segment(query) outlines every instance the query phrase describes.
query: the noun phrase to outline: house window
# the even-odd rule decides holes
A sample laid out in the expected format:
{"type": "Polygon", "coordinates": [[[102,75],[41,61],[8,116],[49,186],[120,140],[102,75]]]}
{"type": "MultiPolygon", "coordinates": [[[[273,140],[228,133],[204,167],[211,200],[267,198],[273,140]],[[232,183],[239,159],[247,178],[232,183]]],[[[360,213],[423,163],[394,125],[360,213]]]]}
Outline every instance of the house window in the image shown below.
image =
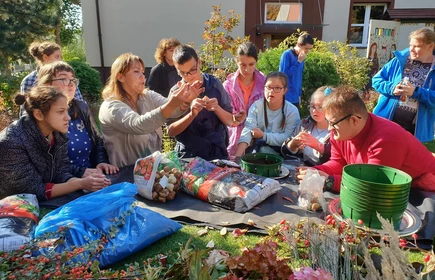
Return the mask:
{"type": "Polygon", "coordinates": [[[302,23],[302,3],[284,3],[286,4],[278,3],[265,3],[265,23],[302,23]]]}
{"type": "Polygon", "coordinates": [[[383,14],[386,9],[386,4],[354,4],[352,12],[350,32],[348,40],[349,44],[359,47],[366,47],[368,39],[370,19],[381,19],[383,14]]]}

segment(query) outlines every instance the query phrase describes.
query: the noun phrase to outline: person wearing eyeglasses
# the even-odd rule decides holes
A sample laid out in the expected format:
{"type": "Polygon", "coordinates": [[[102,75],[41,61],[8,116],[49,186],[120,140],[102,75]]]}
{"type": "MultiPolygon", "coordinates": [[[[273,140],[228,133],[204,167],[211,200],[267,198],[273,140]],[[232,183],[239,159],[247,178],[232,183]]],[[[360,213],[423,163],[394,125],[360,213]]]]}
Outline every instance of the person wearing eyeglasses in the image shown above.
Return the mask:
{"type": "MultiPolygon", "coordinates": [[[[323,108],[326,121],[331,134],[331,156],[328,162],[313,167],[326,178],[324,190],[339,192],[343,167],[349,164],[375,164],[389,166],[404,171],[412,177],[412,187],[428,191],[435,191],[435,157],[418,139],[397,124],[386,119],[375,115],[368,112],[364,102],[354,88],[346,86],[340,86],[324,99],[323,108]]],[[[300,182],[305,175],[308,167],[300,167],[297,177],[300,182]]]]}
{"type": "Polygon", "coordinates": [[[303,33],[305,34],[300,35],[297,41],[297,45],[293,48],[284,51],[280,59],[279,71],[285,73],[287,77],[288,81],[288,88],[285,96],[286,100],[293,104],[298,108],[301,101],[303,75],[304,67],[305,60],[307,55],[313,47],[314,41],[311,35],[307,33],[303,33]]]}
{"type": "MultiPolygon", "coordinates": [[[[62,56],[61,47],[54,42],[45,41],[43,42],[34,42],[30,45],[28,50],[30,54],[35,60],[38,65],[36,69],[27,75],[22,81],[20,86],[20,90],[21,94],[26,94],[38,83],[37,79],[39,68],[48,63],[56,61],[62,61],[62,56]]],[[[78,87],[76,86],[75,99],[79,100],[83,100],[83,97],[78,87]]],[[[25,113],[24,108],[20,107],[20,116],[25,113]]]]}
{"type": "Polygon", "coordinates": [[[433,28],[426,27],[412,32],[409,36],[410,41],[409,48],[401,51],[394,51],[395,57],[382,67],[382,68],[372,79],[372,85],[374,89],[380,93],[377,104],[373,112],[377,115],[391,120],[404,128],[422,142],[428,142],[434,140],[435,106],[435,33],[433,28]]]}
{"type": "Polygon", "coordinates": [[[256,100],[261,99],[264,95],[265,75],[256,69],[256,65],[258,58],[257,50],[254,44],[250,42],[244,42],[238,47],[235,59],[238,66],[237,72],[229,74],[223,85],[231,99],[231,104],[233,108],[234,119],[234,123],[228,127],[229,135],[229,144],[227,148],[228,152],[230,158],[234,158],[240,136],[243,129],[247,113],[250,107],[256,100]]]}
{"type": "Polygon", "coordinates": [[[181,86],[187,86],[189,93],[189,97],[183,106],[188,111],[179,118],[170,119],[168,122],[168,135],[175,137],[177,141],[175,150],[185,157],[200,157],[206,160],[221,159],[227,159],[228,133],[227,126],[233,125],[233,119],[231,101],[221,82],[215,76],[201,72],[201,62],[194,48],[188,45],[181,45],[175,48],[173,56],[174,64],[179,74],[182,78],[181,84],[175,85],[171,90],[169,96],[173,95],[181,86]]]}
{"type": "Polygon", "coordinates": [[[334,89],[330,87],[324,86],[317,89],[310,97],[310,103],[308,107],[310,114],[311,115],[301,121],[300,129],[296,130],[297,135],[294,135],[286,140],[281,147],[281,154],[288,156],[297,156],[302,158],[306,166],[314,166],[325,162],[329,160],[331,151],[330,138],[330,134],[328,130],[328,125],[325,120],[325,114],[323,110],[323,104],[325,97],[331,93],[334,89]]]}
{"type": "Polygon", "coordinates": [[[267,75],[264,87],[264,99],[258,100],[250,107],[246,121],[239,140],[236,152],[236,158],[241,157],[244,153],[257,152],[276,154],[280,153],[282,143],[293,134],[299,125],[300,121],[300,117],[298,109],[292,104],[285,100],[285,93],[287,89],[287,79],[285,74],[280,72],[272,72],[267,75]]]}
{"type": "Polygon", "coordinates": [[[109,163],[107,154],[103,141],[87,104],[80,100],[74,98],[76,89],[79,84],[79,80],[75,78],[75,73],[72,67],[65,62],[57,61],[45,65],[41,67],[38,73],[38,85],[48,85],[53,86],[65,93],[68,101],[68,112],[70,116],[68,131],[67,135],[70,140],[68,143],[68,154],[70,166],[70,173],[74,176],[80,178],[84,178],[94,173],[98,173],[115,174],[119,169],[115,166],[109,163]]]}
{"type": "Polygon", "coordinates": [[[180,83],[180,88],[170,96],[166,98],[156,92],[145,88],[144,62],[140,57],[131,53],[124,53],[115,59],[111,67],[111,75],[104,88],[102,94],[104,101],[100,106],[99,117],[102,132],[110,162],[119,168],[135,164],[136,160],[150,155],[156,151],[160,151],[162,146],[162,127],[170,116],[174,117],[180,115],[182,106],[189,96],[188,86],[180,83]]]}

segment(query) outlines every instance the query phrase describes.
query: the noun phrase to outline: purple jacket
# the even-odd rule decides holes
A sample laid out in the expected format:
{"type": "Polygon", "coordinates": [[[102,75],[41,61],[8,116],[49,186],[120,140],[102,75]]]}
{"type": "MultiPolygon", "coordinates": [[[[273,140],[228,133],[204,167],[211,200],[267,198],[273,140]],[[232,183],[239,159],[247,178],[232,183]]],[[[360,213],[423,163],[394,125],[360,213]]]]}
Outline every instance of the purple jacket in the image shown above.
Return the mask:
{"type": "MultiPolygon", "coordinates": [[[[257,100],[264,97],[264,88],[266,76],[256,69],[254,73],[255,84],[248,103],[248,107],[246,109],[244,104],[243,94],[238,82],[238,77],[241,71],[237,70],[236,72],[229,75],[223,85],[229,96],[231,100],[231,104],[233,108],[233,114],[237,114],[241,111],[245,111],[247,114],[252,104],[257,100]]],[[[244,122],[236,127],[228,127],[229,135],[229,144],[227,148],[228,153],[230,156],[234,156],[237,148],[239,138],[244,127],[244,122]]]]}

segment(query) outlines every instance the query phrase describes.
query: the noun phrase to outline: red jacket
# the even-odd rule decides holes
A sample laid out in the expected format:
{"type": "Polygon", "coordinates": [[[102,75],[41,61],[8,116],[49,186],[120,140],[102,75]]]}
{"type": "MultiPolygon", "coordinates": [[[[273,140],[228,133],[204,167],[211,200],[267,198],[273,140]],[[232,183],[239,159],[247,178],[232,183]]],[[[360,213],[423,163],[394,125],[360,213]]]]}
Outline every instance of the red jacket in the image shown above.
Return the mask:
{"type": "Polygon", "coordinates": [[[351,140],[343,141],[335,141],[331,133],[331,156],[329,161],[314,168],[334,176],[334,184],[333,191],[339,192],[343,167],[349,164],[366,163],[384,165],[399,169],[407,173],[413,178],[412,187],[428,191],[435,191],[435,157],[418,139],[398,125],[386,119],[370,114],[369,113],[366,125],[361,132],[351,140]]]}

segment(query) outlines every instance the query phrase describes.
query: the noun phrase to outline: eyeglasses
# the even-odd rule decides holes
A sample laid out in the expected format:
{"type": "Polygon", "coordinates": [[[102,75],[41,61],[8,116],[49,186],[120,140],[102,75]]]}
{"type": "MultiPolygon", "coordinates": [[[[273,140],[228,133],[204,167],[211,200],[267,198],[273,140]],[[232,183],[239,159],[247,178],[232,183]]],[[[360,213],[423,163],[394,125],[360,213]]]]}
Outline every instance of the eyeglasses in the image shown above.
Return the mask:
{"type": "Polygon", "coordinates": [[[350,114],[349,114],[345,116],[337,121],[336,121],[332,123],[325,118],[325,122],[329,125],[328,126],[334,127],[332,128],[337,129],[336,125],[345,120],[351,117],[352,116],[354,116],[358,118],[359,119],[361,119],[361,117],[356,115],[350,114]]]}
{"type": "Polygon", "coordinates": [[[193,67],[190,71],[186,72],[181,71],[177,71],[179,76],[184,77],[188,76],[189,75],[193,75],[197,73],[198,69],[198,62],[197,62],[194,69],[193,67]]]}
{"type": "Polygon", "coordinates": [[[324,109],[323,108],[322,106],[308,105],[308,109],[311,111],[315,109],[320,112],[324,109]]]}
{"type": "Polygon", "coordinates": [[[65,86],[69,86],[73,83],[76,86],[80,85],[79,84],[79,79],[73,78],[74,79],[64,78],[61,78],[57,79],[53,79],[50,81],[62,81],[65,86]]]}
{"type": "Polygon", "coordinates": [[[277,93],[281,92],[284,88],[285,87],[275,87],[265,86],[264,88],[269,91],[273,91],[273,92],[277,93]]]}

